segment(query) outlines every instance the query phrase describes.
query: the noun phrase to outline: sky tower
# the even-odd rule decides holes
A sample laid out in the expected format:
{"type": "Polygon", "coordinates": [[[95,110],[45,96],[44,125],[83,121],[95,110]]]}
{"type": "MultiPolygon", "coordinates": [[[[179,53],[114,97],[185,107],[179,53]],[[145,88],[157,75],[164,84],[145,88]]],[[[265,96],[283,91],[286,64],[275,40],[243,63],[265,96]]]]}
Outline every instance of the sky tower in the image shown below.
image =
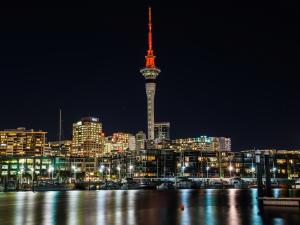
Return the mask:
{"type": "Polygon", "coordinates": [[[148,34],[148,49],[146,57],[145,55],[146,60],[146,64],[145,67],[140,70],[140,71],[145,78],[146,83],[145,88],[146,86],[147,104],[147,118],[148,136],[148,140],[154,140],[154,122],[155,124],[154,115],[154,102],[156,86],[156,78],[159,74],[161,72],[160,69],[155,66],[155,58],[154,53],[152,47],[152,34],[151,7],[149,7],[149,11],[148,34]]]}

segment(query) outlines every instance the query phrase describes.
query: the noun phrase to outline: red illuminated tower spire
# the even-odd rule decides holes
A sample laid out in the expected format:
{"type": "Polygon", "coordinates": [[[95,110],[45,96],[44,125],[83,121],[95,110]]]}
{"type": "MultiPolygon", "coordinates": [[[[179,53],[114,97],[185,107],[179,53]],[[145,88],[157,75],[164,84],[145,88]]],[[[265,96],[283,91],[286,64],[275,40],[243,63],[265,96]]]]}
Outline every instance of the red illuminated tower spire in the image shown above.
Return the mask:
{"type": "Polygon", "coordinates": [[[148,49],[146,59],[146,67],[149,68],[154,68],[155,66],[155,57],[153,53],[152,42],[152,20],[151,7],[149,7],[148,12],[149,21],[148,24],[148,49]]]}

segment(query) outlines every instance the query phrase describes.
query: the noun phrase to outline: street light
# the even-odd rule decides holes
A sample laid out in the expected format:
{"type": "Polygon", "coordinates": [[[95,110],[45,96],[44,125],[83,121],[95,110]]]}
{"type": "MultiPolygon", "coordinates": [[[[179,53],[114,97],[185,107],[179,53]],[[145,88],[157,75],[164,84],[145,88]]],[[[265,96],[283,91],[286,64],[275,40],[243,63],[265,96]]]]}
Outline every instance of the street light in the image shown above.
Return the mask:
{"type": "Polygon", "coordinates": [[[208,172],[210,168],[209,166],[206,167],[207,175],[207,180],[208,178],[208,172]]]}
{"type": "Polygon", "coordinates": [[[75,165],[73,165],[72,168],[74,172],[74,181],[76,184],[76,173],[77,169],[75,165]]]}
{"type": "Polygon", "coordinates": [[[51,165],[48,169],[49,177],[50,180],[50,175],[51,173],[51,178],[53,181],[53,173],[54,169],[51,165]]]}
{"type": "Polygon", "coordinates": [[[101,165],[99,171],[102,175],[103,180],[104,179],[104,175],[105,167],[104,165],[101,165]]]}
{"type": "Polygon", "coordinates": [[[291,173],[290,171],[291,175],[289,175],[289,179],[290,177],[293,181],[294,175],[294,162],[291,158],[291,160],[289,160],[291,165],[291,171],[290,169],[291,173]]]}
{"type": "Polygon", "coordinates": [[[101,165],[99,170],[102,174],[104,172],[105,168],[105,166],[103,165],[101,165]]]}
{"type": "Polygon", "coordinates": [[[24,173],[24,168],[22,166],[19,173],[20,175],[20,184],[22,185],[23,182],[22,181],[23,178],[22,177],[23,171],[24,173]]]}
{"type": "Polygon", "coordinates": [[[117,169],[119,173],[119,180],[121,180],[121,168],[119,164],[117,167],[117,169]]]}
{"type": "Polygon", "coordinates": [[[182,170],[182,176],[184,176],[184,171],[186,167],[186,166],[183,165],[181,168],[182,170]]]}
{"type": "Polygon", "coordinates": [[[34,168],[33,167],[30,169],[32,173],[32,183],[33,185],[34,175],[34,168]]]}
{"type": "Polygon", "coordinates": [[[232,175],[232,172],[233,168],[231,164],[229,167],[230,177],[231,179],[232,175]]]}
{"type": "Polygon", "coordinates": [[[274,182],[275,182],[276,176],[276,169],[277,171],[276,167],[273,167],[272,169],[274,182]]]}
{"type": "Polygon", "coordinates": [[[132,173],[133,165],[130,165],[129,167],[130,173],[130,177],[132,177],[132,173]]]}
{"type": "Polygon", "coordinates": [[[109,179],[111,174],[110,173],[111,169],[109,168],[108,167],[109,177],[109,179]]]}

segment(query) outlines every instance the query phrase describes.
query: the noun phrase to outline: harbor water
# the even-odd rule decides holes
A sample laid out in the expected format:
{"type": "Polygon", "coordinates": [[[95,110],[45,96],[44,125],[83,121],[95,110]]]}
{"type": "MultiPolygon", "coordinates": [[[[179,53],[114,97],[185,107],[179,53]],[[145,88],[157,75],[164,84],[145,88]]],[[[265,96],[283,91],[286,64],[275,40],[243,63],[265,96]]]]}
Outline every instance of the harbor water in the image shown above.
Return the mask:
{"type": "MultiPolygon", "coordinates": [[[[87,191],[73,191],[57,192],[53,191],[45,192],[14,192],[0,193],[0,225],[21,225],[25,224],[30,225],[78,225],[85,224],[90,225],[97,224],[101,225],[112,224],[116,224],[120,225],[127,224],[164,225],[168,224],[172,225],[179,224],[187,225],[192,224],[203,224],[212,225],[219,224],[230,225],[253,224],[272,224],[276,225],[287,224],[300,224],[300,213],[299,208],[292,208],[283,207],[267,208],[263,211],[259,210],[257,199],[257,190],[253,189],[239,190],[241,189],[227,189],[223,190],[211,189],[202,189],[198,190],[143,190],[87,191]]],[[[289,190],[273,189],[273,196],[278,197],[300,197],[300,192],[296,190],[289,190]]]]}

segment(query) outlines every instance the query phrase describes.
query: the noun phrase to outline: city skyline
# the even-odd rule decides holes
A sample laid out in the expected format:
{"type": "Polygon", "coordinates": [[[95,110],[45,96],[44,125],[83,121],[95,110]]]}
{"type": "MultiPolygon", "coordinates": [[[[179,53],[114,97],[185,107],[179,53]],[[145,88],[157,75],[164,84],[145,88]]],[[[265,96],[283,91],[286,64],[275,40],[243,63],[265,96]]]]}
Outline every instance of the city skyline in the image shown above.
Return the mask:
{"type": "MultiPolygon", "coordinates": [[[[159,79],[159,85],[156,98],[156,121],[171,121],[171,138],[195,137],[202,135],[232,137],[234,151],[255,147],[260,148],[296,148],[300,146],[300,129],[298,129],[300,108],[297,104],[300,94],[297,88],[297,79],[294,75],[299,73],[295,56],[299,46],[296,42],[298,34],[292,35],[292,26],[288,23],[298,17],[292,13],[287,18],[285,13],[276,16],[268,9],[265,15],[258,13],[268,6],[253,7],[257,15],[251,15],[251,10],[242,6],[225,5],[226,13],[214,8],[208,3],[194,3],[190,6],[174,4],[169,6],[153,2],[155,22],[154,45],[158,56],[157,61],[164,74],[159,79]],[[239,14],[239,22],[233,19],[239,14]],[[264,33],[259,30],[266,26],[264,33]],[[284,37],[283,32],[290,34],[284,37]]],[[[85,116],[94,116],[100,118],[105,133],[124,131],[134,133],[140,130],[146,131],[146,114],[144,82],[139,73],[139,66],[144,64],[145,40],[147,36],[147,19],[145,13],[149,4],[139,3],[133,7],[129,4],[123,10],[107,5],[100,6],[101,13],[90,8],[69,10],[64,14],[58,9],[54,9],[57,16],[52,22],[46,17],[51,14],[50,10],[44,12],[31,9],[29,14],[25,16],[21,14],[5,25],[15,28],[14,32],[1,32],[0,71],[2,75],[3,89],[3,98],[0,122],[1,130],[9,128],[24,127],[48,131],[49,140],[58,140],[58,109],[63,108],[63,125],[65,137],[71,137],[72,123],[85,116]],[[36,20],[38,14],[40,21],[36,20]]],[[[9,10],[0,17],[11,17],[9,10]]]]}

